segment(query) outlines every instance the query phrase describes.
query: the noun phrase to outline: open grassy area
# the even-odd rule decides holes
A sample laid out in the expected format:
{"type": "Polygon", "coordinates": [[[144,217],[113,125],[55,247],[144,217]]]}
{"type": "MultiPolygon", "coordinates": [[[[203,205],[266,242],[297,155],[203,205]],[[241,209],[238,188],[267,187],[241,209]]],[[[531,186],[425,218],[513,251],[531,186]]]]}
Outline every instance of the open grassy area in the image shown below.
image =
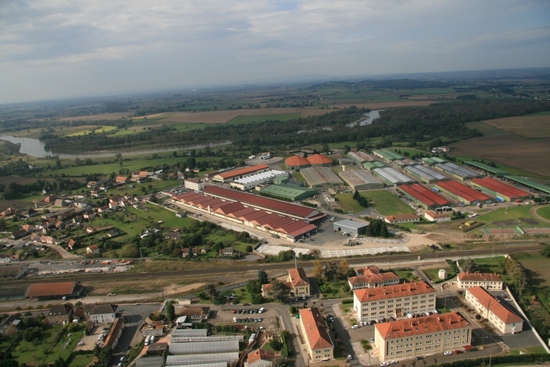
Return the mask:
{"type": "Polygon", "coordinates": [[[68,367],[84,367],[91,363],[95,358],[96,357],[92,354],[76,354],[71,362],[68,367]]]}
{"type": "Polygon", "coordinates": [[[532,219],[529,213],[531,206],[520,205],[522,206],[513,206],[490,211],[484,214],[479,215],[476,220],[486,223],[490,227],[494,226],[503,227],[510,227],[518,225],[524,227],[547,227],[547,224],[539,223],[532,219]]]}
{"type": "MultiPolygon", "coordinates": [[[[446,279],[440,279],[438,273],[441,268],[433,268],[431,269],[423,269],[424,273],[435,283],[443,282],[446,279]]],[[[445,269],[447,273],[447,279],[451,278],[456,275],[455,269],[449,266],[443,267],[443,269],[445,269]]]]}
{"type": "Polygon", "coordinates": [[[338,194],[335,196],[339,203],[344,213],[357,213],[362,211],[365,210],[354,198],[353,200],[353,194],[349,193],[341,193],[343,194],[338,194]]]}
{"type": "Polygon", "coordinates": [[[546,205],[546,206],[538,208],[537,209],[537,214],[541,216],[546,219],[550,220],[550,205],[546,205]]]}
{"type": "MultiPolygon", "coordinates": [[[[479,272],[488,273],[500,273],[502,269],[500,265],[504,257],[500,257],[486,258],[478,258],[474,259],[475,264],[479,267],[479,272]]],[[[460,260],[459,263],[462,269],[465,264],[467,260],[460,260]]]]}
{"type": "Polygon", "coordinates": [[[63,333],[63,326],[56,326],[45,332],[41,339],[30,342],[22,340],[12,353],[13,357],[21,364],[25,363],[30,366],[39,366],[37,365],[52,363],[59,358],[66,360],[75,348],[83,333],[82,330],[71,333],[63,333]],[[59,333],[63,334],[56,343],[59,333]]]}
{"type": "Polygon", "coordinates": [[[110,132],[115,130],[118,128],[115,126],[103,125],[101,126],[94,126],[87,129],[75,132],[67,135],[68,136],[76,136],[87,135],[93,133],[99,134],[104,133],[110,132]]]}
{"type": "Polygon", "coordinates": [[[372,201],[372,205],[379,213],[383,215],[406,214],[413,214],[416,212],[388,190],[371,190],[369,191],[362,191],[360,192],[362,196],[371,200],[372,201]]]}
{"type": "Polygon", "coordinates": [[[397,269],[399,270],[394,270],[394,273],[400,277],[402,279],[404,279],[408,281],[418,281],[418,279],[415,274],[414,274],[412,269],[397,269]]]}

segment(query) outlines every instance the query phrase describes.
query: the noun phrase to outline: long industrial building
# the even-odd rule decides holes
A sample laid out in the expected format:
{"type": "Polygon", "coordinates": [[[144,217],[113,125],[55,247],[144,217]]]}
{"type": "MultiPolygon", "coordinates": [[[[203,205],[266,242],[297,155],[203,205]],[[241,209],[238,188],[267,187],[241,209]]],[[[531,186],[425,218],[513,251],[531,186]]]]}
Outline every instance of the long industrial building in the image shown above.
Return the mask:
{"type": "Polygon", "coordinates": [[[353,190],[380,189],[384,187],[384,183],[382,182],[372,174],[365,170],[359,169],[357,170],[347,170],[339,173],[340,178],[353,190]]]}
{"type": "Polygon", "coordinates": [[[388,149],[380,149],[378,150],[374,150],[373,153],[376,156],[388,162],[391,162],[395,160],[401,160],[405,158],[404,156],[388,149]]]}
{"type": "Polygon", "coordinates": [[[529,188],[530,189],[540,191],[541,193],[550,194],[550,185],[544,184],[525,177],[510,175],[506,175],[505,178],[506,179],[529,188]]]}
{"type": "Polygon", "coordinates": [[[387,167],[383,162],[377,161],[369,161],[363,163],[363,168],[364,168],[371,172],[378,168],[382,168],[387,167]]]}
{"type": "Polygon", "coordinates": [[[310,208],[302,207],[292,204],[277,201],[231,190],[223,189],[229,191],[251,196],[253,199],[246,197],[241,201],[233,201],[216,197],[212,197],[207,194],[198,193],[190,191],[173,197],[172,199],[177,206],[188,207],[207,213],[214,216],[222,217],[226,219],[242,225],[264,231],[268,233],[279,235],[289,241],[293,242],[317,230],[317,226],[303,219],[314,221],[322,218],[326,215],[310,208]],[[295,215],[298,212],[306,217],[294,217],[270,210],[257,208],[252,205],[247,205],[243,204],[244,200],[253,201],[256,199],[260,201],[276,202],[270,206],[276,208],[280,211],[293,211],[295,215]]]}
{"type": "Polygon", "coordinates": [[[482,175],[471,169],[448,162],[443,163],[435,164],[435,169],[439,170],[452,177],[462,181],[482,176],[482,175]]]}
{"type": "Polygon", "coordinates": [[[350,151],[349,153],[348,151],[348,156],[353,160],[359,164],[361,164],[365,162],[374,161],[375,159],[374,157],[367,153],[360,151],[355,151],[357,152],[350,151]]]}
{"type": "Polygon", "coordinates": [[[306,199],[317,194],[317,191],[314,189],[293,185],[285,184],[279,184],[277,185],[270,185],[260,190],[260,194],[266,196],[270,197],[294,202],[306,199]]]}
{"type": "Polygon", "coordinates": [[[212,181],[215,182],[225,183],[230,182],[247,177],[260,172],[266,172],[271,168],[266,164],[259,164],[261,165],[250,166],[244,167],[237,169],[220,173],[212,177],[212,181]]]}
{"type": "Polygon", "coordinates": [[[507,174],[507,172],[480,162],[472,161],[464,161],[463,164],[473,167],[488,173],[497,177],[502,177],[507,174]]]}
{"type": "Polygon", "coordinates": [[[526,199],[532,197],[532,194],[514,187],[492,178],[475,178],[470,181],[470,185],[475,188],[477,188],[483,192],[495,197],[497,201],[504,202],[509,202],[526,199]]]}
{"type": "Polygon", "coordinates": [[[317,189],[321,189],[326,188],[343,186],[344,183],[329,167],[315,166],[302,169],[301,173],[303,177],[306,181],[309,187],[317,189]]]}
{"type": "Polygon", "coordinates": [[[245,191],[252,189],[260,185],[267,183],[273,182],[274,179],[278,177],[288,177],[289,173],[285,171],[275,170],[271,170],[253,174],[242,178],[240,178],[235,180],[230,184],[232,188],[236,188],[240,190],[245,191]]]}
{"type": "Polygon", "coordinates": [[[430,168],[422,165],[409,165],[403,169],[413,176],[426,183],[430,183],[447,179],[446,176],[430,168]]]}
{"type": "Polygon", "coordinates": [[[455,181],[442,181],[435,185],[436,189],[447,194],[461,202],[467,205],[475,205],[488,204],[492,203],[493,199],[487,195],[481,192],[475,190],[470,187],[455,181]]]}
{"type": "Polygon", "coordinates": [[[403,185],[399,186],[398,190],[402,192],[408,197],[421,206],[426,209],[435,209],[439,207],[450,205],[450,203],[448,200],[434,192],[419,184],[412,184],[410,185],[403,185]]]}
{"type": "Polygon", "coordinates": [[[386,185],[391,186],[402,184],[415,182],[415,180],[395,169],[390,167],[383,168],[378,168],[373,170],[373,174],[380,178],[386,185]]]}

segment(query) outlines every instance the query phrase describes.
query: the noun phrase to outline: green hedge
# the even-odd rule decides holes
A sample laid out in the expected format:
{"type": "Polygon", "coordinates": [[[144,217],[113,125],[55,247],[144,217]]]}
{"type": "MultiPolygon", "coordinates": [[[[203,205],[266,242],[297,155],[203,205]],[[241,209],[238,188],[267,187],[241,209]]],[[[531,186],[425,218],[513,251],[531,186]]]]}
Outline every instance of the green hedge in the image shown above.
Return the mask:
{"type": "MultiPolygon", "coordinates": [[[[524,362],[532,363],[537,362],[550,361],[550,354],[525,354],[523,355],[517,355],[495,356],[491,357],[491,365],[507,364],[514,363],[526,363],[524,362]]],[[[472,359],[466,360],[462,360],[453,362],[445,363],[440,364],[440,367],[465,367],[489,365],[489,358],[484,358],[472,359]]]]}

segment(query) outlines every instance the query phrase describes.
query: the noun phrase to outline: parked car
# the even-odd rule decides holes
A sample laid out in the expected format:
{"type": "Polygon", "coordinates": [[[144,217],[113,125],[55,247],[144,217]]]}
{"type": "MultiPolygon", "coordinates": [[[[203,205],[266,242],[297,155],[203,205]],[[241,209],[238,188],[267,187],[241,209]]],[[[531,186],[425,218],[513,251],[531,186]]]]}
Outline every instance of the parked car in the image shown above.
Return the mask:
{"type": "Polygon", "coordinates": [[[445,351],[443,354],[446,356],[452,355],[454,353],[451,351],[445,351]]]}

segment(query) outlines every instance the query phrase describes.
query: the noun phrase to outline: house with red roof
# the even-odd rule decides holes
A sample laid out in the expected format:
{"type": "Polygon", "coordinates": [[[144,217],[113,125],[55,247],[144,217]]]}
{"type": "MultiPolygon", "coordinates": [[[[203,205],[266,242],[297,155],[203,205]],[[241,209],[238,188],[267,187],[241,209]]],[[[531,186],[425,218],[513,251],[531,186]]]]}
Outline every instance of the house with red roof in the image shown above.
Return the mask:
{"type": "Polygon", "coordinates": [[[247,354],[247,367],[271,367],[275,358],[275,353],[271,352],[260,349],[257,349],[247,354]]]}
{"type": "Polygon", "coordinates": [[[64,297],[70,298],[71,297],[77,297],[83,292],[83,287],[77,282],[57,282],[53,283],[38,283],[29,285],[26,294],[26,298],[51,299],[55,299],[53,298],[61,299],[64,297]]]}
{"type": "Polygon", "coordinates": [[[314,154],[307,157],[308,162],[313,166],[321,166],[328,167],[332,165],[333,163],[332,159],[331,159],[325,155],[321,154],[314,154]]]}
{"type": "Polygon", "coordinates": [[[309,167],[312,165],[311,164],[308,159],[302,156],[295,155],[289,157],[285,159],[285,163],[288,169],[297,171],[303,168],[309,167]]]}
{"type": "Polygon", "coordinates": [[[502,334],[514,334],[523,331],[523,319],[502,304],[484,288],[477,286],[465,290],[465,301],[472,306],[483,318],[488,320],[491,325],[502,334]]]}
{"type": "Polygon", "coordinates": [[[212,181],[215,182],[225,183],[244,178],[256,173],[265,172],[271,170],[267,164],[258,164],[260,165],[249,166],[240,168],[233,170],[223,172],[217,174],[212,177],[212,181]]]}
{"type": "Polygon", "coordinates": [[[363,270],[363,274],[348,278],[348,283],[351,290],[366,288],[380,287],[385,286],[399,284],[400,279],[395,273],[391,272],[382,272],[376,267],[369,267],[363,270]]]}
{"type": "Polygon", "coordinates": [[[304,269],[302,268],[292,268],[288,270],[288,281],[291,286],[291,292],[295,297],[302,296],[311,296],[310,289],[310,283],[304,269]]]}
{"type": "Polygon", "coordinates": [[[500,290],[504,289],[504,282],[498,273],[481,273],[463,272],[458,275],[457,280],[457,285],[459,289],[465,289],[477,286],[480,286],[486,289],[491,290],[500,290]]]}
{"type": "Polygon", "coordinates": [[[334,344],[330,336],[329,329],[324,319],[316,307],[304,308],[299,310],[300,320],[300,327],[305,344],[307,348],[308,354],[311,361],[315,362],[332,359],[334,358],[334,344]]]}

